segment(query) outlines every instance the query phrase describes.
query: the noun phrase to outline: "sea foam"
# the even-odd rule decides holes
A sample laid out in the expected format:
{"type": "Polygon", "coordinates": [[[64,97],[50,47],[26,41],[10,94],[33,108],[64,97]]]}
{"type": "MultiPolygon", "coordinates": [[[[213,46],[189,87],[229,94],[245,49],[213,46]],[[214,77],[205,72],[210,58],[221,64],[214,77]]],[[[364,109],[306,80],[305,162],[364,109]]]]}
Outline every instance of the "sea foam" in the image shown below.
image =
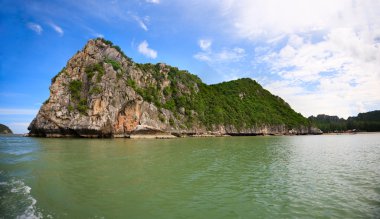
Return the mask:
{"type": "Polygon", "coordinates": [[[20,219],[36,219],[43,218],[42,212],[38,212],[36,206],[37,200],[31,196],[30,191],[31,193],[31,187],[27,186],[22,180],[14,179],[8,179],[10,180],[0,182],[0,187],[2,192],[1,199],[6,201],[1,204],[1,208],[6,212],[2,212],[7,216],[14,217],[20,219]]]}

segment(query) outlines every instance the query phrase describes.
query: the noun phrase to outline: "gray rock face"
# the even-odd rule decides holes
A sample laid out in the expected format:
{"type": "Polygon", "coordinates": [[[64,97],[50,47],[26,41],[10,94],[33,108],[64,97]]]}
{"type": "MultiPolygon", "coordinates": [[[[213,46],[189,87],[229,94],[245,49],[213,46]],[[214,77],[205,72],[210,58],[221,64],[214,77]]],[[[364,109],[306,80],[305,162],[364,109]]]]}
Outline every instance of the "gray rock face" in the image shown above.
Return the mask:
{"type": "MultiPolygon", "coordinates": [[[[179,114],[165,108],[156,106],[156,104],[143,98],[142,93],[154,85],[162,94],[171,84],[167,74],[169,70],[166,65],[161,63],[157,65],[158,70],[154,75],[150,70],[145,71],[111,44],[101,39],[88,41],[83,50],[74,55],[68,62],[66,66],[52,81],[50,88],[50,97],[43,105],[29,127],[30,136],[59,137],[127,137],[134,134],[150,134],[169,133],[177,135],[208,134],[221,135],[225,134],[240,135],[275,134],[319,134],[319,129],[308,127],[303,127],[296,129],[287,129],[285,125],[281,126],[275,126],[263,125],[241,130],[237,129],[233,126],[215,126],[210,129],[205,127],[199,120],[195,120],[191,125],[185,126],[184,124],[188,119],[186,115],[186,109],[181,108],[179,114]]],[[[197,83],[190,87],[178,82],[178,86],[184,95],[191,92],[198,92],[197,83]]],[[[161,97],[160,103],[165,103],[171,100],[161,97]]],[[[192,117],[197,118],[197,112],[190,111],[192,117]]]]}

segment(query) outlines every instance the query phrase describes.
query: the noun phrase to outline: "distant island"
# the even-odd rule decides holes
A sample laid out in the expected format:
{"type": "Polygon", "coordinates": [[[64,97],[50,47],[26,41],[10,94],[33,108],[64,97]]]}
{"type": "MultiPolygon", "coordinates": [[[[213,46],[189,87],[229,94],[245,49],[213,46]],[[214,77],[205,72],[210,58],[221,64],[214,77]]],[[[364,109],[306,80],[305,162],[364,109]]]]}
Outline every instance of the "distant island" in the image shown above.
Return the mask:
{"type": "Polygon", "coordinates": [[[326,133],[337,132],[335,133],[344,132],[356,132],[360,131],[371,132],[376,132],[380,131],[380,110],[375,110],[377,111],[372,111],[364,113],[360,113],[355,117],[350,117],[347,119],[340,118],[337,116],[331,116],[322,114],[320,115],[308,117],[309,121],[326,133]]]}
{"type": "Polygon", "coordinates": [[[300,114],[296,112],[280,97],[273,95],[254,80],[247,78],[211,85],[207,85],[198,77],[188,72],[163,63],[153,64],[140,64],[134,62],[122,52],[120,48],[111,42],[101,38],[89,40],[82,51],[78,51],[68,62],[66,66],[53,78],[50,88],[50,97],[45,102],[28,128],[31,136],[54,137],[131,137],[152,135],[156,137],[194,136],[253,135],[316,134],[322,133],[314,124],[300,114]]]}
{"type": "Polygon", "coordinates": [[[8,127],[6,125],[0,124],[0,134],[13,134],[12,130],[8,127]]]}

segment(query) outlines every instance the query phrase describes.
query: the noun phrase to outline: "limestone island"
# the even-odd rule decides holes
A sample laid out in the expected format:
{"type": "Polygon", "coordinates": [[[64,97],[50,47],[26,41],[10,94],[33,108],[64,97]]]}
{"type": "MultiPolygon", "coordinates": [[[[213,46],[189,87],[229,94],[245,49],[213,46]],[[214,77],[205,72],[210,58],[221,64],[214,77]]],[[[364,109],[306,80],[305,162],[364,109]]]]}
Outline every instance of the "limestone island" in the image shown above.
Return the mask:
{"type": "Polygon", "coordinates": [[[280,97],[273,95],[254,80],[246,78],[210,85],[204,84],[198,76],[163,63],[151,64],[140,64],[134,62],[122,52],[120,48],[109,41],[101,38],[89,40],[82,51],[77,52],[67,63],[65,67],[53,78],[50,88],[50,97],[44,102],[37,115],[29,126],[29,136],[44,137],[87,137],[91,138],[106,137],[121,137],[138,138],[142,137],[165,138],[188,136],[221,136],[230,135],[234,136],[257,135],[288,135],[321,134],[321,130],[313,126],[311,122],[300,114],[296,112],[280,97]]]}

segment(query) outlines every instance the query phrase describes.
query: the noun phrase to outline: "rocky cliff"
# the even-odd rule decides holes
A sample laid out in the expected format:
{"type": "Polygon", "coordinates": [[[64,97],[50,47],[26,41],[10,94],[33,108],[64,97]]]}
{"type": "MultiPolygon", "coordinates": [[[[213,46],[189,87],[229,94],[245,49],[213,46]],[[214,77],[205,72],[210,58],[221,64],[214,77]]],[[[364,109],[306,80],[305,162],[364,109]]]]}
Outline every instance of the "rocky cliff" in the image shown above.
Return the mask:
{"type": "Polygon", "coordinates": [[[45,102],[28,128],[31,136],[62,137],[68,136],[93,137],[128,137],[140,134],[169,134],[177,136],[210,134],[219,135],[304,134],[316,134],[321,131],[309,125],[308,120],[291,109],[289,105],[280,98],[271,94],[256,82],[250,79],[244,79],[213,85],[206,85],[197,76],[162,63],[154,64],[139,64],[134,62],[123,53],[118,46],[114,45],[109,41],[100,38],[88,41],[83,50],[74,55],[63,69],[52,80],[49,99],[45,102]]]}

